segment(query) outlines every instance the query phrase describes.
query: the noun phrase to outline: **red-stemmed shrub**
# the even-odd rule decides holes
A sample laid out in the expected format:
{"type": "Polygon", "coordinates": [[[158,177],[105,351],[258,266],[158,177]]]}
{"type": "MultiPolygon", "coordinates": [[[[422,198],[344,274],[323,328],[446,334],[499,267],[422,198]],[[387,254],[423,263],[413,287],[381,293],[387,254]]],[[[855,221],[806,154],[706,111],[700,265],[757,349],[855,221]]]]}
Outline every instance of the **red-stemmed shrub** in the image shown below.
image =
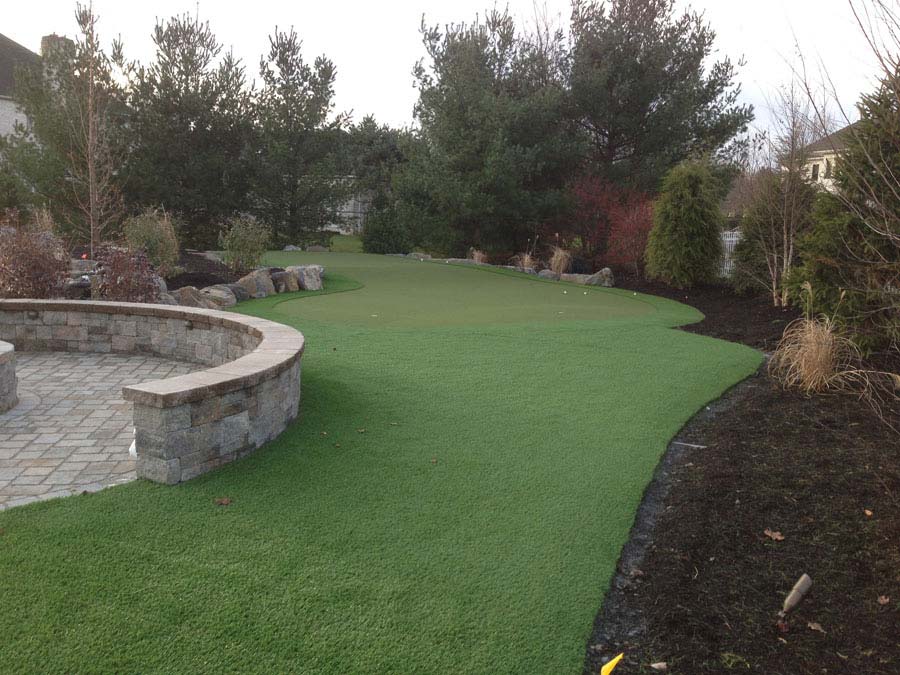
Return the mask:
{"type": "Polygon", "coordinates": [[[653,209],[652,200],[635,192],[630,199],[614,210],[607,254],[605,260],[607,264],[617,266],[632,266],[636,275],[640,275],[650,231],[653,225],[653,209]]]}
{"type": "Polygon", "coordinates": [[[113,301],[147,303],[158,302],[160,289],[152,266],[144,251],[133,251],[110,245],[102,245],[95,253],[98,265],[99,280],[98,293],[101,299],[113,301]]]}
{"type": "Polygon", "coordinates": [[[18,215],[14,213],[6,213],[0,223],[0,298],[21,298],[46,299],[61,295],[68,274],[69,258],[61,241],[51,231],[28,228],[20,225],[18,215]]]}
{"type": "Polygon", "coordinates": [[[652,205],[648,196],[640,192],[616,185],[596,176],[582,176],[570,187],[570,195],[574,206],[572,222],[573,232],[580,242],[581,256],[595,264],[632,265],[639,273],[649,232],[652,227],[652,205]]]}

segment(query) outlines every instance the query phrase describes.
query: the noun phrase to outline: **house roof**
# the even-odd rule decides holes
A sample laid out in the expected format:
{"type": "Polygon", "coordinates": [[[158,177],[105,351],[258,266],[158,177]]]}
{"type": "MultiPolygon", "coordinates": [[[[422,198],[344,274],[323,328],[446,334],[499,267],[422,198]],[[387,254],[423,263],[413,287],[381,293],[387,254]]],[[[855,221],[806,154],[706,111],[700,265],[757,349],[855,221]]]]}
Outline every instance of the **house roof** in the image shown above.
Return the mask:
{"type": "Polygon", "coordinates": [[[30,63],[40,63],[40,57],[35,53],[0,33],[0,97],[12,97],[14,90],[14,80],[16,67],[30,63]]]}
{"type": "Polygon", "coordinates": [[[842,128],[805,147],[806,153],[820,153],[839,152],[845,149],[852,138],[853,133],[853,129],[859,122],[855,122],[842,128]]]}

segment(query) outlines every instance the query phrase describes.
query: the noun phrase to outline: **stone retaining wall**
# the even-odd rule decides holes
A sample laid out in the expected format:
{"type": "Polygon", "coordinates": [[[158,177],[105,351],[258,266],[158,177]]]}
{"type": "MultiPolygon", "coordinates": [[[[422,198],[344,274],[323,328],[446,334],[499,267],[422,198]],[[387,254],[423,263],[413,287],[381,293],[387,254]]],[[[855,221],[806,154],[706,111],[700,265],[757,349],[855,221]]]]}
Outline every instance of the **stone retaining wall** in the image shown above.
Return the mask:
{"type": "Polygon", "coordinates": [[[114,353],[146,353],[200,363],[210,368],[182,376],[123,388],[124,398],[133,402],[138,477],[171,484],[186,480],[244,455],[280,434],[298,413],[300,394],[300,362],[304,346],[304,336],[293,328],[262,319],[214,310],[165,305],[80,301],[0,300],[0,339],[8,340],[20,351],[58,351],[114,353]]]}
{"type": "Polygon", "coordinates": [[[16,405],[17,401],[17,380],[15,372],[15,355],[13,345],[6,342],[0,341],[0,413],[7,411],[16,405]]]}

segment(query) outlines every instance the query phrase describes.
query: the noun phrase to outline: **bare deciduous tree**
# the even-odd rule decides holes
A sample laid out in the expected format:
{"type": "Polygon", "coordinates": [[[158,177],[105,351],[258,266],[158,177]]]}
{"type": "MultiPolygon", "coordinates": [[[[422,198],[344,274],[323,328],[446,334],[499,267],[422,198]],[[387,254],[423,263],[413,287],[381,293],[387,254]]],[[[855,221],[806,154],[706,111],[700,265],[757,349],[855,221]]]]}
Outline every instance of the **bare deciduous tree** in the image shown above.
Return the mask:
{"type": "Polygon", "coordinates": [[[752,247],[762,259],[762,266],[746,264],[746,257],[738,256],[739,271],[771,294],[774,306],[786,306],[790,299],[784,283],[797,259],[797,238],[808,224],[815,193],[810,185],[806,166],[809,158],[809,146],[828,132],[830,124],[820,122],[804,92],[796,83],[780,88],[771,104],[774,122],[772,130],[752,143],[743,174],[736,183],[742,193],[737,200],[745,206],[742,248],[752,247]]]}
{"type": "MultiPolygon", "coordinates": [[[[97,30],[98,18],[90,5],[77,4],[76,17],[80,33],[71,63],[57,66],[72,69],[66,75],[70,91],[62,99],[65,104],[65,119],[69,131],[68,169],[76,203],[83,216],[83,228],[90,241],[91,256],[105,233],[121,214],[121,195],[116,182],[118,163],[114,150],[110,118],[118,88],[112,75],[111,61],[102,48],[97,30]]],[[[120,45],[116,44],[113,51],[120,52],[120,45]]]]}

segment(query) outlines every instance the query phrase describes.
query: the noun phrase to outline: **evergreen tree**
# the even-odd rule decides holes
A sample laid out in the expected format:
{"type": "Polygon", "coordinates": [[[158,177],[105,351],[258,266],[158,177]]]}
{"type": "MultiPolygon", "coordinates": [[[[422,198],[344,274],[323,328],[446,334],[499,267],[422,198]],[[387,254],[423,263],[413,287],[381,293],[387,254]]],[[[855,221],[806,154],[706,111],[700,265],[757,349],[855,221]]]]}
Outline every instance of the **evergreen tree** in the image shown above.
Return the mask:
{"type": "Polygon", "coordinates": [[[576,0],[573,5],[570,87],[575,106],[575,116],[590,138],[592,168],[603,179],[655,192],[663,175],[672,167],[689,157],[721,152],[753,119],[752,108],[737,103],[740,88],[734,84],[735,66],[726,58],[704,68],[714,46],[715,33],[701,15],[688,11],[676,16],[674,0],[576,0]]]}
{"type": "Polygon", "coordinates": [[[792,277],[794,296],[803,300],[802,284],[808,281],[812,291],[812,311],[832,315],[854,332],[857,342],[866,349],[900,343],[900,227],[900,184],[897,179],[900,174],[900,99],[897,94],[900,78],[888,77],[874,94],[863,97],[859,105],[860,120],[847,131],[849,144],[837,164],[835,195],[822,195],[817,203],[811,231],[800,242],[802,266],[792,277]]]}
{"type": "Polygon", "coordinates": [[[130,84],[128,129],[131,151],[127,171],[126,196],[134,208],[155,204],[179,215],[184,224],[181,241],[189,246],[204,247],[214,246],[223,223],[231,214],[248,209],[247,195],[251,178],[250,137],[252,126],[250,98],[245,88],[244,68],[230,52],[225,54],[207,22],[184,15],[157,24],[152,35],[156,50],[155,61],[148,66],[135,68],[130,84]]]}
{"type": "Polygon", "coordinates": [[[664,179],[662,189],[654,209],[654,225],[649,236],[646,258],[648,276],[660,279],[679,288],[683,288],[714,280],[717,275],[722,254],[721,229],[723,220],[716,192],[716,180],[706,165],[695,162],[680,165],[669,172],[664,179]]]}
{"type": "Polygon", "coordinates": [[[337,161],[340,133],[346,122],[344,115],[332,116],[336,70],[332,62],[322,55],[311,65],[304,63],[301,51],[302,44],[293,28],[288,32],[277,31],[271,36],[268,58],[260,61],[260,73],[262,84],[255,107],[258,133],[256,142],[258,163],[253,183],[253,208],[262,220],[271,226],[277,243],[300,243],[315,237],[326,224],[337,222],[337,209],[352,187],[346,176],[340,176],[337,161]]]}
{"type": "Polygon", "coordinates": [[[567,120],[560,35],[550,35],[546,41],[518,35],[509,12],[493,11],[476,23],[449,25],[445,30],[423,27],[423,39],[430,63],[419,63],[416,72],[420,94],[415,113],[421,125],[419,142],[412,144],[410,159],[396,181],[399,213],[413,231],[427,222],[429,242],[435,247],[460,252],[471,246],[497,251],[521,250],[540,225],[557,218],[565,206],[564,186],[579,157],[571,124],[567,120]]]}

